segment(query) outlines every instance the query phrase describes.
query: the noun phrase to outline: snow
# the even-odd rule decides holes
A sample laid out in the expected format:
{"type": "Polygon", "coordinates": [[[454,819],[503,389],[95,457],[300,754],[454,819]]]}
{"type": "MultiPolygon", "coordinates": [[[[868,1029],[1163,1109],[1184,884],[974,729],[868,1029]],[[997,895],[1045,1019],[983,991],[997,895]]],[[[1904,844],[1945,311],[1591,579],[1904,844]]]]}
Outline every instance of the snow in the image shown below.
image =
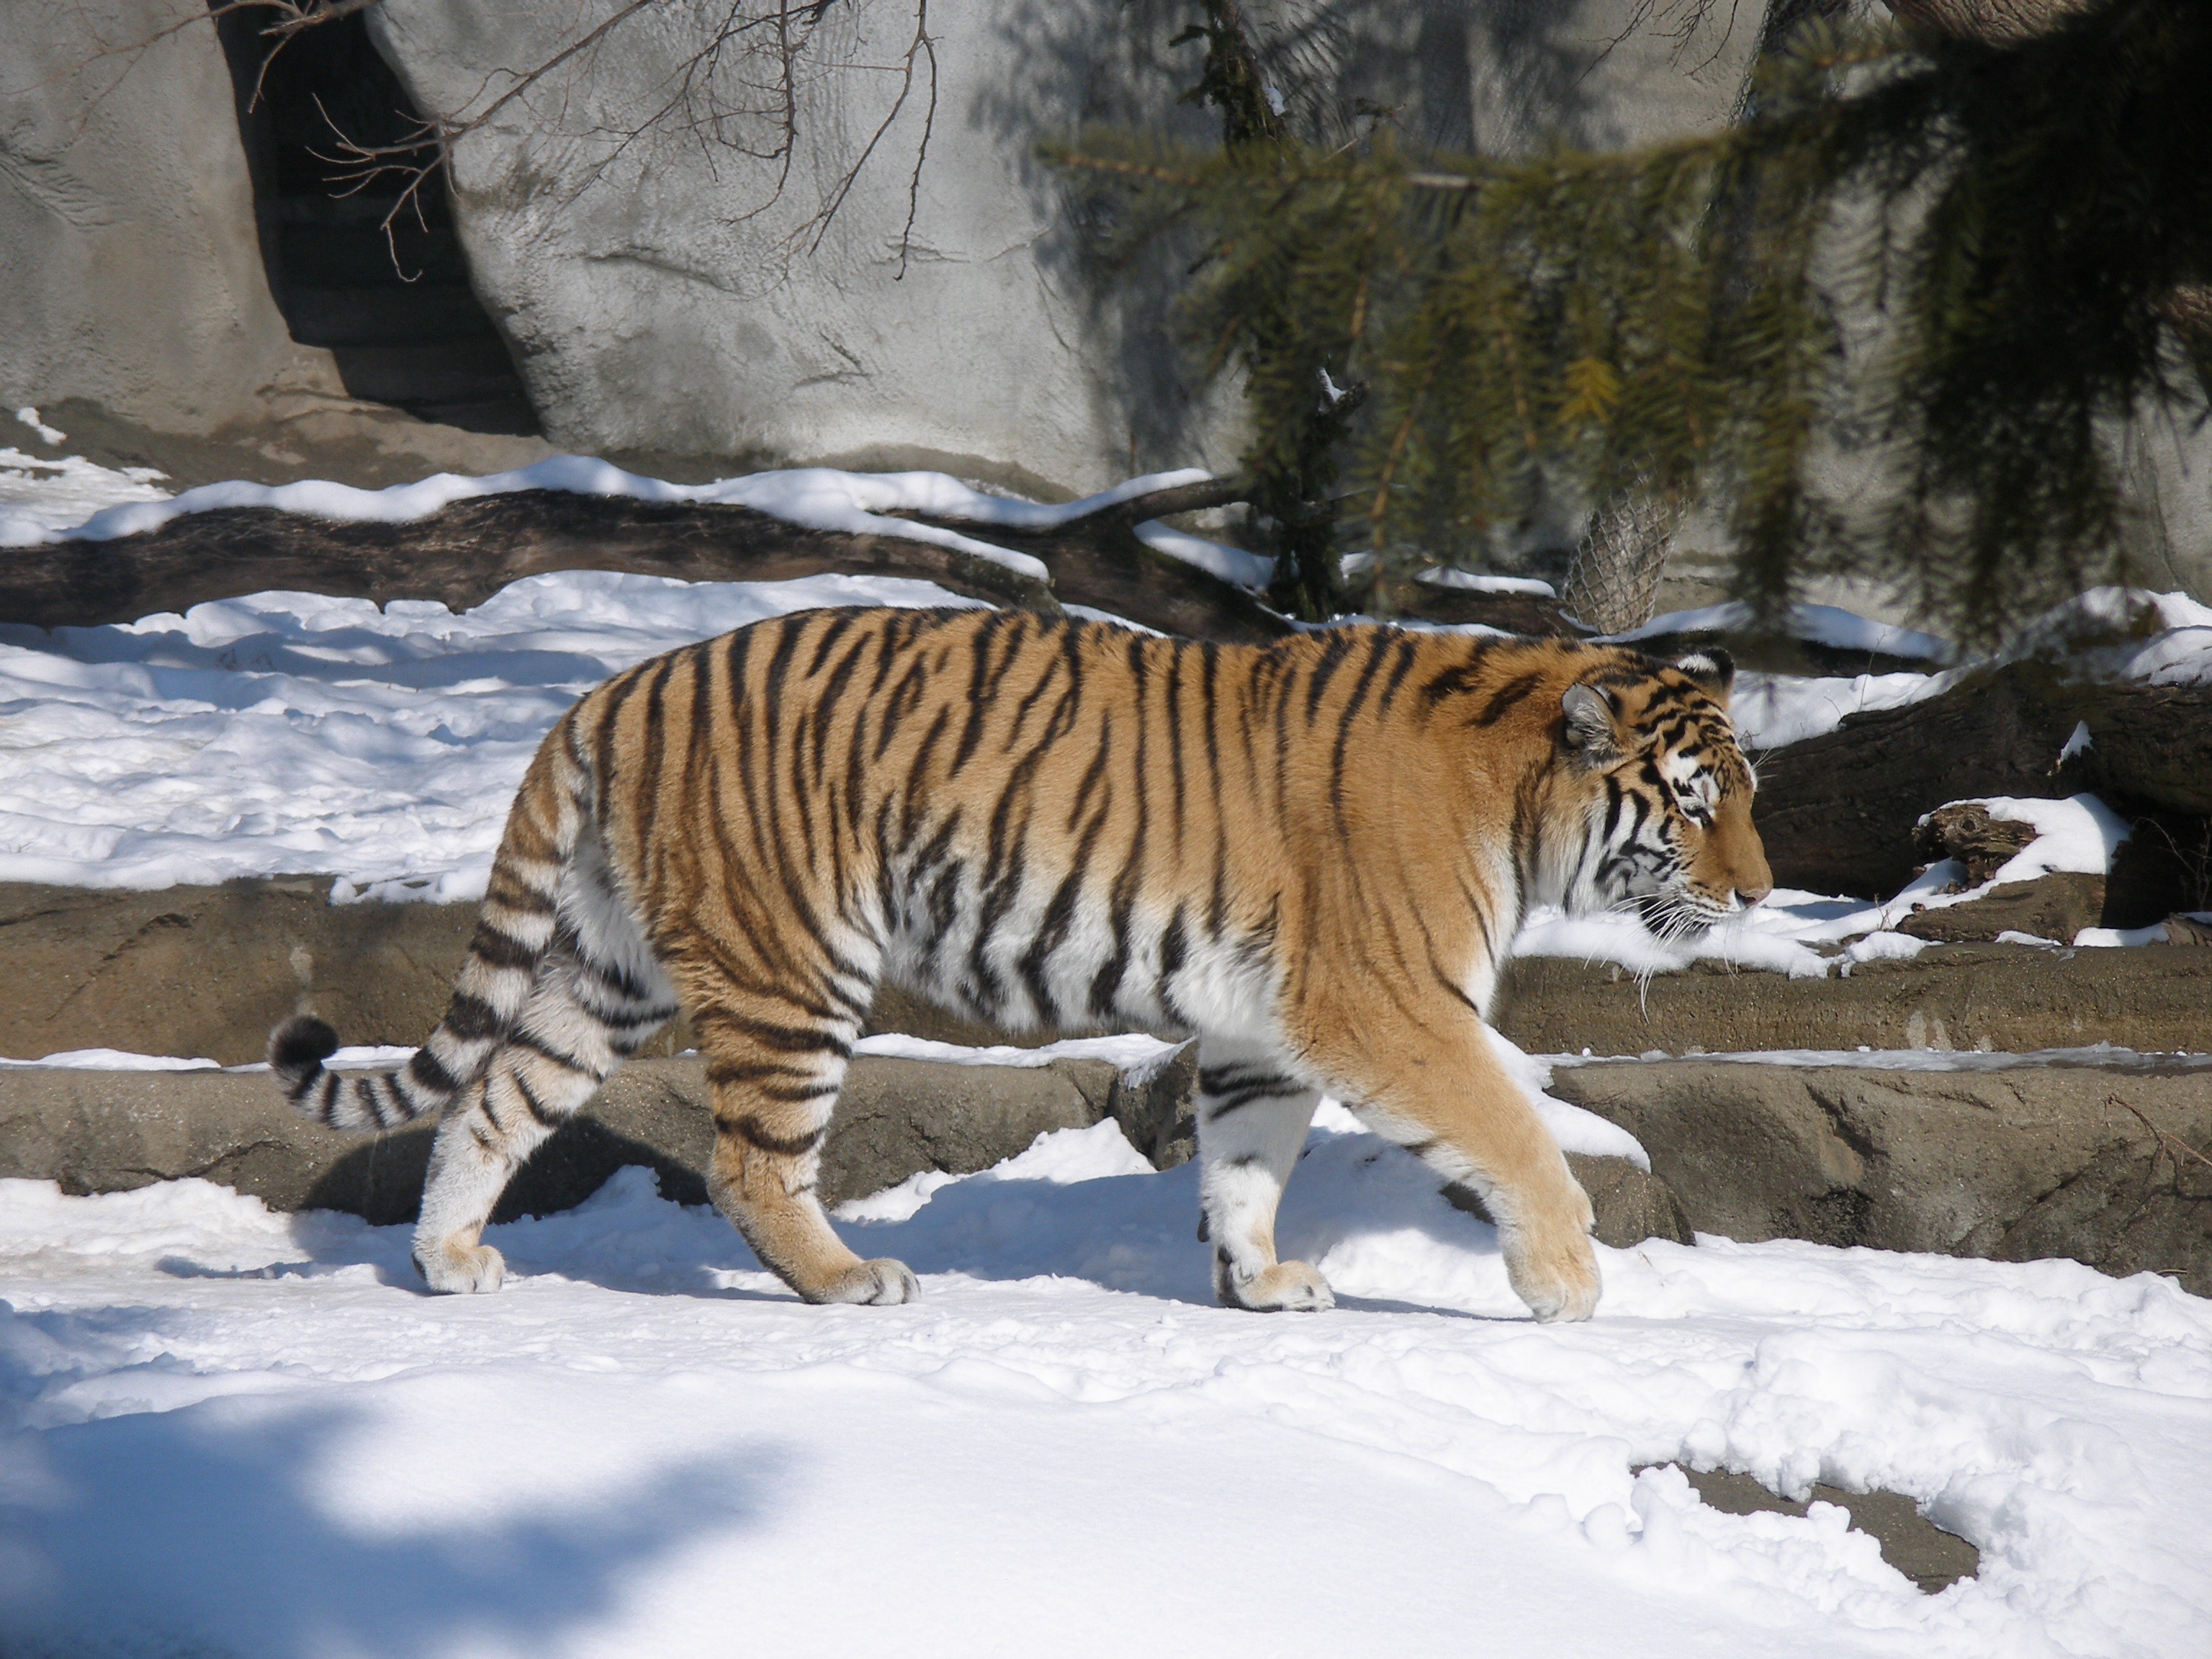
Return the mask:
{"type": "Polygon", "coordinates": [[[972,604],[924,581],[830,574],[775,584],[690,583],[659,577],[573,571],[524,580],[459,615],[432,601],[367,601],[268,592],[115,626],[52,631],[0,623],[0,878],[82,886],[153,888],[306,870],[338,877],[337,898],[479,898],[511,797],[544,734],[574,699],[623,666],[754,620],[817,605],[972,604]]]}
{"type": "MultiPolygon", "coordinates": [[[[1759,907],[1729,919],[1703,935],[1663,940],[1649,932],[1633,915],[1622,913],[1569,917],[1550,905],[1532,906],[1511,947],[1512,956],[1554,957],[1610,963],[1641,975],[1680,970],[1700,960],[1782,973],[1791,978],[1826,976],[1832,964],[1809,947],[1826,939],[1826,925],[1817,917],[1808,922],[1778,893],[1759,907]]],[[[1815,900],[1817,903],[1855,903],[1850,901],[1815,900]]]]}
{"type": "MultiPolygon", "coordinates": [[[[1956,655],[1955,647],[1936,636],[1873,621],[1836,607],[1801,604],[1792,606],[1783,630],[1790,636],[1840,649],[1942,662],[1950,662],[1956,655]]],[[[1753,618],[1750,606],[1733,600],[1720,605],[1662,614],[1634,629],[1606,637],[1608,643],[1632,643],[1656,637],[1705,632],[1735,632],[1748,629],[1753,618]]]]}
{"type": "MultiPolygon", "coordinates": [[[[102,539],[154,531],[183,514],[220,508],[264,507],[343,521],[404,522],[427,517],[459,500],[535,489],[647,501],[744,506],[806,527],[838,532],[891,536],[944,546],[1042,580],[1049,574],[1042,561],[939,527],[884,515],[898,511],[942,512],[939,502],[995,501],[955,480],[937,473],[857,474],[823,467],[761,472],[699,485],[680,485],[628,472],[593,458],[560,455],[516,471],[481,477],[442,474],[373,491],[318,479],[272,486],[234,481],[200,486],[173,497],[107,507],[64,534],[70,539],[102,539]]],[[[1011,515],[988,521],[1017,523],[1011,515]]]]}
{"type": "Polygon", "coordinates": [[[1148,547],[1202,569],[1234,586],[1250,590],[1264,589],[1272,579],[1275,562],[1274,559],[1178,530],[1153,520],[1134,526],[1134,533],[1148,547]]]}
{"type": "Polygon", "coordinates": [[[2163,924],[2154,924],[2139,928],[2120,929],[2092,927],[2078,930],[2072,942],[2075,947],[2130,947],[2155,945],[2167,943],[2163,924]]]}
{"type": "MultiPolygon", "coordinates": [[[[159,501],[167,496],[154,483],[167,475],[148,466],[111,470],[76,456],[44,460],[10,446],[0,446],[0,549],[25,547],[52,540],[104,509],[123,503],[159,501]]],[[[17,410],[17,419],[37,414],[35,410],[17,410]]],[[[41,435],[54,429],[40,426],[41,435]]],[[[58,434],[46,441],[60,442],[58,434]]]]}
{"type": "Polygon", "coordinates": [[[67,434],[44,422],[36,407],[26,406],[15,410],[15,417],[18,422],[32,429],[44,443],[51,447],[58,447],[65,442],[67,434]]]}
{"type": "Polygon", "coordinates": [[[1617,1651],[1660,1659],[1734,1654],[2195,1656],[2212,1603],[2212,1306],[2149,1274],[2114,1281],[2069,1261],[2004,1264],[1778,1243],[1599,1249],[1607,1296],[1586,1326],[1535,1327],[1506,1287],[1492,1228],[1451,1209],[1408,1155],[1325,1114],[1288,1190],[1279,1237],[1333,1279],[1342,1305],[1319,1316],[1253,1316],[1212,1306],[1191,1167],[1155,1175],[1109,1126],[1051,1136],[994,1171],[940,1181],[902,1216],[839,1223],[857,1249],[899,1255],[921,1274],[924,1299],[898,1309],[805,1308],[762,1271],[718,1214],[667,1204],[634,1168],[574,1212],[489,1229],[511,1275],[496,1297],[428,1300],[413,1286],[408,1232],[325,1212],[288,1217],[197,1180],[75,1199],[41,1182],[0,1183],[0,1648],[13,1655],[718,1655],[730,1651],[1124,1654],[1154,1647],[1237,1653],[1617,1651]],[[1732,1517],[1699,1504],[1672,1462],[1737,1468],[1797,1495],[1814,1480],[1901,1491],[1983,1551],[1979,1577],[1924,1597],[1833,1510],[1732,1517]]]}
{"type": "Polygon", "coordinates": [[[1735,678],[1729,703],[1729,715],[1741,744],[1752,752],[1777,749],[1838,729],[1846,715],[1903,706],[1937,694],[1941,676],[1907,672],[1851,677],[1800,677],[1741,671],[1735,678]]]}
{"type": "Polygon", "coordinates": [[[1994,820],[2028,823],[2038,837],[1994,873],[1987,885],[2028,880],[2052,872],[2107,873],[2116,850],[2131,834],[2130,823],[2094,795],[2083,793],[2061,800],[1984,798],[1963,803],[1982,805],[1994,820]]]}
{"type": "Polygon", "coordinates": [[[59,1052],[33,1060],[0,1057],[0,1069],[27,1069],[33,1068],[112,1071],[179,1071],[222,1069],[220,1063],[211,1059],[150,1055],[100,1047],[59,1052]]]}
{"type": "Polygon", "coordinates": [[[1549,599],[1558,598],[1553,584],[1536,579],[1472,573],[1453,567],[1438,567],[1422,571],[1416,579],[1424,585],[1497,594],[1513,594],[1549,599]]]}
{"type": "Polygon", "coordinates": [[[1850,967],[1863,962],[1879,960],[1914,960],[1926,948],[1927,940],[1893,932],[1879,930],[1869,933],[1854,941],[1844,951],[1842,972],[1847,975],[1850,967]]]}

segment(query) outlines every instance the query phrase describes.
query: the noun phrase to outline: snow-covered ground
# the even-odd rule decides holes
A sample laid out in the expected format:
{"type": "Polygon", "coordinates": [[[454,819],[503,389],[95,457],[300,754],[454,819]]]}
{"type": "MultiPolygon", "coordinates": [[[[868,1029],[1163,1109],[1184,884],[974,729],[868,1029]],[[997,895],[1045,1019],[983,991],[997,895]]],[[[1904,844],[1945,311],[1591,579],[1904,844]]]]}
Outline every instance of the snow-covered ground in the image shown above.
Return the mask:
{"type": "Polygon", "coordinates": [[[0,1183],[0,1649],[45,1656],[992,1653],[1850,1655],[2198,1656],[2212,1610],[2212,1307],[2149,1275],[2118,1282],[2065,1261],[2018,1266],[1778,1243],[1601,1250],[1607,1296],[1587,1326],[1534,1326],[1506,1288],[1492,1229],[1445,1206],[1425,1170],[1327,1107],[1287,1198],[1281,1239],[1332,1278],[1343,1303],[1322,1316],[1254,1316],[1212,1306],[1190,1169],[1154,1175],[1110,1125],[1056,1135],[986,1175],[940,1182],[905,1219],[841,1224],[858,1249],[902,1256],[922,1274],[923,1300],[890,1310],[804,1308],[759,1269],[718,1215],[665,1203],[635,1170],[571,1213],[492,1230],[512,1276],[497,1297],[432,1300],[415,1290],[406,1232],[321,1212],[289,1218],[200,1182],[73,1199],[41,1182],[0,1183]],[[1668,1460],[1744,1470],[1786,1492],[1817,1480],[1904,1492],[1983,1551],[1979,1577],[1924,1597],[1835,1511],[1732,1517],[1701,1505],[1678,1474],[1631,1469],[1668,1460]]]}
{"type": "MultiPolygon", "coordinates": [[[[846,1207],[840,1223],[856,1248],[914,1265],[926,1297],[901,1309],[806,1309],[790,1298],[717,1216],[665,1203],[634,1169],[574,1212],[492,1230],[511,1274],[498,1297],[432,1300],[416,1290],[406,1232],[321,1212],[289,1218],[197,1181],[89,1199],[0,1180],[0,1652],[10,1659],[709,1653],[1441,1653],[2193,1656],[2212,1619],[2212,1306],[2149,1274],[2116,1282],[2069,1262],[2010,1265],[1778,1243],[1601,1250],[1606,1299],[1587,1326],[1534,1327],[1506,1286],[1492,1230],[1445,1205],[1427,1170],[1326,1106],[1289,1192],[1280,1242],[1322,1267],[1342,1298],[1330,1315],[1264,1318],[1212,1305],[1191,1169],[1155,1175],[1110,1125],[1054,1136],[981,1176],[928,1176],[846,1207]],[[1835,1511],[1735,1517],[1704,1507],[1666,1462],[1740,1469],[1793,1492],[1816,1480],[1904,1492],[1984,1552],[1979,1577],[1923,1597],[1835,1511]]],[[[528,754],[567,702],[621,665],[756,617],[821,603],[960,603],[927,584],[830,577],[769,586],[575,574],[520,582],[472,611],[264,593],[112,629],[0,631],[0,879],[148,887],[297,869],[333,873],[336,896],[473,896],[528,754]]],[[[1878,907],[1784,893],[1720,947],[1795,972],[1848,939],[1862,959],[1906,949],[1878,907]]],[[[0,453],[0,541],[54,538],[90,511],[169,512],[149,479],[18,468],[0,453]]],[[[917,507],[984,525],[1066,510],[995,501],[935,475],[782,477],[775,500],[834,517],[917,507]]],[[[1756,741],[1875,696],[1927,696],[1940,675],[1780,684],[1743,704],[1756,741]]],[[[2080,804],[2036,804],[2045,860],[2084,859],[2104,827],[2080,804]]],[[[2147,672],[2193,673],[2212,632],[2177,611],[2147,672]]],[[[1566,931],[1523,945],[1601,956],[1632,947],[1566,931]]],[[[409,489],[448,500],[495,481],[434,480],[409,489]]],[[[292,505],[355,510],[326,485],[292,505]]],[[[1097,1052],[1141,1066],[1141,1037],[1097,1052]]]]}

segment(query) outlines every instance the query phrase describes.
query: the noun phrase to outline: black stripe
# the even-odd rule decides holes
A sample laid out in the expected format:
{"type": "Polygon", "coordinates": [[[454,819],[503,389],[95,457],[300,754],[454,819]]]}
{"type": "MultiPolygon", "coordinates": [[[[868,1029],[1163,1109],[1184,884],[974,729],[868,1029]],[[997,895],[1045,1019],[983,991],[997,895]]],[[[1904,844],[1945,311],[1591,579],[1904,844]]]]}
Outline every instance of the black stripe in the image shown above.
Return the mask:
{"type": "Polygon", "coordinates": [[[1399,640],[1397,659],[1377,705],[1378,715],[1387,715],[1402,684],[1413,665],[1418,652],[1415,641],[1409,635],[1399,640]]]}
{"type": "Polygon", "coordinates": [[[466,1041],[478,1041],[495,1037],[502,1028],[497,1012],[481,998],[465,992],[456,992],[453,997],[441,1023],[449,1032],[466,1041]]]}
{"type": "Polygon", "coordinates": [[[773,1155],[794,1158],[803,1156],[817,1147],[826,1133],[826,1127],[797,1138],[780,1136],[767,1129],[752,1115],[739,1115],[726,1118],[716,1116],[717,1129],[736,1136],[755,1147],[773,1155]]]}
{"type": "Polygon", "coordinates": [[[651,845],[659,807],[660,776],[664,761],[665,713],[665,690],[676,667],[676,655],[672,653],[661,659],[647,688],[644,732],[641,744],[644,767],[635,792],[638,805],[637,836],[641,845],[651,845]]]}
{"type": "Polygon", "coordinates": [[[1352,692],[1340,716],[1333,756],[1329,793],[1334,818],[1340,836],[1349,837],[1345,800],[1345,774],[1348,746],[1353,722],[1365,701],[1372,681],[1394,636],[1379,629],[1352,692]]]}
{"type": "Polygon", "coordinates": [[[543,915],[556,914],[557,908],[556,896],[527,884],[518,872],[507,865],[495,863],[487,885],[486,902],[525,914],[543,915]]]}
{"type": "Polygon", "coordinates": [[[1061,1012],[1050,994],[1046,969],[1051,957],[1064,940],[1073,920],[1077,902],[1087,878],[1096,842],[1103,827],[1105,816],[1103,810],[1086,825],[1068,869],[1047,908],[1037,931],[1018,965],[1038,1013],[1059,1020],[1061,1012]]]}
{"type": "Polygon", "coordinates": [[[1517,677],[1495,690],[1479,712],[1468,722],[1470,726],[1485,726],[1494,725],[1511,708],[1522,701],[1544,681],[1541,673],[1532,672],[1517,677]]]}
{"type": "Polygon", "coordinates": [[[428,1092],[442,1097],[451,1097],[462,1086],[461,1080],[450,1073],[428,1047],[417,1048],[405,1070],[412,1080],[428,1092]]]}
{"type": "Polygon", "coordinates": [[[469,955],[494,969],[524,971],[535,969],[542,952],[497,929],[488,919],[480,920],[469,945],[469,955]]]}
{"type": "Polygon", "coordinates": [[[556,1049],[547,1041],[526,1029],[516,1029],[508,1038],[508,1045],[525,1049],[570,1073],[598,1082],[602,1075],[574,1055],[556,1049]]]}
{"type": "Polygon", "coordinates": [[[1319,661],[1311,672],[1308,687],[1305,719],[1310,726],[1316,721],[1319,706],[1328,684],[1358,641],[1358,635],[1350,629],[1340,628],[1333,630],[1319,661]]]}
{"type": "Polygon", "coordinates": [[[509,1067],[507,1073],[532,1116],[542,1126],[550,1129],[558,1127],[561,1118],[544,1105],[518,1068],[509,1067]]]}

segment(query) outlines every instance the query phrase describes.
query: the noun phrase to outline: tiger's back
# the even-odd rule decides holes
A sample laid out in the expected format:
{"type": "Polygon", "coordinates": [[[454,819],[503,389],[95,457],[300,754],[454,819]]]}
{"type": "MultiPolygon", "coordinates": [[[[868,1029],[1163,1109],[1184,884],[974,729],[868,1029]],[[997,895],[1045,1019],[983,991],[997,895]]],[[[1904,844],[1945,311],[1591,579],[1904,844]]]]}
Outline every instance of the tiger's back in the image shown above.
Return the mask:
{"type": "Polygon", "coordinates": [[[1750,779],[1726,726],[1724,665],[1698,659],[1670,670],[1620,650],[1348,628],[1253,648],[1192,643],[1019,611],[835,611],[769,621],[638,665],[588,695],[550,734],[517,800],[453,1011],[404,1073],[344,1087],[319,1070],[319,1033],[280,1030],[271,1049],[296,1103],[343,1126],[445,1110],[417,1251],[427,1277],[444,1289],[496,1283],[498,1259],[476,1237],[510,1170],[679,1005],[708,1055],[718,1135],[708,1187],[764,1261],[811,1299],[902,1300],[914,1281],[898,1263],[861,1263],[831,1233],[811,1193],[831,1106],[877,984],[895,979],[965,1014],[1012,1026],[1140,1025],[1200,1034],[1201,1195],[1223,1298],[1248,1306],[1326,1306],[1319,1275],[1273,1253],[1274,1204],[1322,1089],[1492,1201],[1516,1285],[1541,1315],[1586,1313],[1596,1293],[1583,1200],[1547,1133],[1490,1054],[1480,1023],[1504,948],[1534,898],[1589,908],[1632,902],[1709,917],[1765,890],[1748,816],[1750,779]]]}

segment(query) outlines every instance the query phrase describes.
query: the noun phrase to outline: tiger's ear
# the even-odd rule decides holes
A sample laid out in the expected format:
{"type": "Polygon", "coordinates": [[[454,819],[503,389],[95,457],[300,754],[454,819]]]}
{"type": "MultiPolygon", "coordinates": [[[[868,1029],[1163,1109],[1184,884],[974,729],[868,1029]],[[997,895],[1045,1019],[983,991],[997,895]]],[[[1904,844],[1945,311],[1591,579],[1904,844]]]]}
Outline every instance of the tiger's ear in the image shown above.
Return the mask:
{"type": "Polygon", "coordinates": [[[1711,647],[1680,657],[1672,665],[1698,685],[1714,701],[1726,710],[1735,670],[1732,657],[1724,649],[1711,647]]]}
{"type": "Polygon", "coordinates": [[[1587,684],[1571,684],[1563,694],[1561,706],[1564,717],[1562,741],[1565,748],[1592,769],[1607,766],[1621,757],[1623,751],[1618,738],[1615,708],[1608,695],[1587,684]]]}

